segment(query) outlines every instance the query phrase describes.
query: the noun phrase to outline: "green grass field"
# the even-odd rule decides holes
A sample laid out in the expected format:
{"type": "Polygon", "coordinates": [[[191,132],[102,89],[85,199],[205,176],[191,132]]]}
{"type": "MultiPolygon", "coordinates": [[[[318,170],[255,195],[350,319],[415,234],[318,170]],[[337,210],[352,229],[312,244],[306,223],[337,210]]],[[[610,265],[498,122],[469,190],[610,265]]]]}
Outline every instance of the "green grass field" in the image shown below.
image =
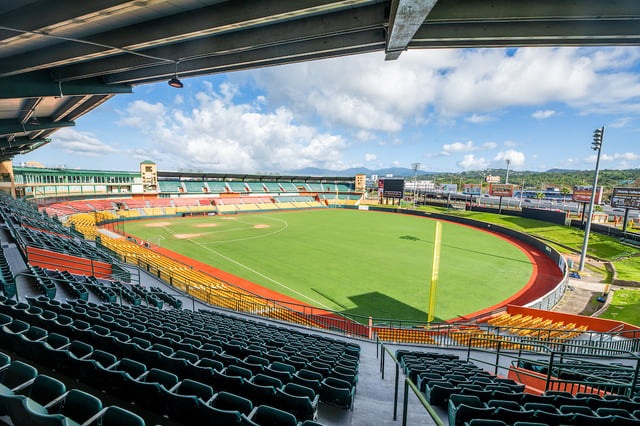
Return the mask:
{"type": "Polygon", "coordinates": [[[601,318],[611,319],[625,322],[636,325],[640,325],[640,309],[638,309],[640,305],[640,289],[618,289],[614,292],[611,304],[607,310],[601,316],[601,318]]]}
{"type": "MultiPolygon", "coordinates": [[[[352,314],[385,318],[426,321],[435,221],[417,217],[384,213],[321,209],[314,210],[214,217],[210,216],[165,220],[126,222],[124,231],[132,235],[156,243],[164,247],[314,306],[352,314]]],[[[515,246],[494,235],[467,227],[444,222],[436,314],[437,319],[445,320],[489,307],[513,295],[527,283],[532,273],[532,266],[526,255],[515,246]]]]}

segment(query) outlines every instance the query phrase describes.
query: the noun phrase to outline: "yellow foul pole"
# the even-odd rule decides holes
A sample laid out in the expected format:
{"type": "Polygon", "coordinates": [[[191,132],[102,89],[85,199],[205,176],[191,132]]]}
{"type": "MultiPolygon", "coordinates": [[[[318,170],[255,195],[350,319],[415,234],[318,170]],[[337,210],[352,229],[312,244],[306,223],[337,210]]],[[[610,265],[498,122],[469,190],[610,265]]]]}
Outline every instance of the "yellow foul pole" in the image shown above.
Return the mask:
{"type": "Polygon", "coordinates": [[[436,223],[432,268],[432,273],[430,287],[430,291],[428,315],[428,322],[433,321],[435,315],[436,299],[437,284],[439,272],[440,253],[442,233],[442,222],[438,221],[436,223]]]}

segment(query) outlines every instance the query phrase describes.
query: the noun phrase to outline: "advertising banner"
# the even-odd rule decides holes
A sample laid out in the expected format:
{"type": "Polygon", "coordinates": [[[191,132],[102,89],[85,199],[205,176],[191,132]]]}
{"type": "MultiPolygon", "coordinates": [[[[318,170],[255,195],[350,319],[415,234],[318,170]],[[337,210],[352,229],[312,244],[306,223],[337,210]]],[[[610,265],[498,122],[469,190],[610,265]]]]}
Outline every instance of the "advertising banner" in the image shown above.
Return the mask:
{"type": "Polygon", "coordinates": [[[511,184],[490,184],[490,195],[495,196],[512,197],[515,185],[511,184]]]}
{"type": "MultiPolygon", "coordinates": [[[[589,203],[591,199],[592,191],[592,186],[574,186],[573,190],[572,201],[577,202],[585,203],[589,203]]],[[[603,187],[598,186],[594,203],[598,205],[602,203],[603,187]]]]}

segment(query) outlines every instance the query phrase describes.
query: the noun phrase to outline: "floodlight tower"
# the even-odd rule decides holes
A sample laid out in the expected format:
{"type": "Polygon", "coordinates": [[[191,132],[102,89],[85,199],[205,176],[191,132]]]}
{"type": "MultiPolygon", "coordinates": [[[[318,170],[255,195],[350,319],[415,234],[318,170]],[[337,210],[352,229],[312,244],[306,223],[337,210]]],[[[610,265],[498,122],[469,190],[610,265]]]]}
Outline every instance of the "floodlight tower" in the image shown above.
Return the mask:
{"type": "Polygon", "coordinates": [[[417,191],[418,187],[417,186],[417,172],[420,167],[421,167],[421,163],[417,162],[416,163],[412,163],[411,166],[414,171],[414,187],[413,202],[414,208],[416,207],[416,203],[417,191]]]}
{"type": "Polygon", "coordinates": [[[508,184],[509,182],[509,172],[511,160],[510,159],[506,159],[506,163],[507,167],[506,172],[505,184],[508,184]]]}
{"type": "Polygon", "coordinates": [[[579,272],[582,272],[584,267],[587,250],[589,236],[596,194],[599,169],[599,164],[605,127],[603,125],[602,128],[594,130],[592,149],[597,152],[597,156],[595,168],[595,172],[590,203],[589,212],[585,229],[583,245],[579,265],[579,272]]]}

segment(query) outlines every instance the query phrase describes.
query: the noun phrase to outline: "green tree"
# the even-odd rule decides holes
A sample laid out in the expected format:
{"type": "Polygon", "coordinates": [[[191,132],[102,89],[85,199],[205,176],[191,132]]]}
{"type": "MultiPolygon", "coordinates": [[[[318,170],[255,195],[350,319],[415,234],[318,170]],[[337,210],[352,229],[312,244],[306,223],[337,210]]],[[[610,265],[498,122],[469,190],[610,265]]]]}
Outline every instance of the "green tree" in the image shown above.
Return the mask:
{"type": "Polygon", "coordinates": [[[544,198],[544,194],[541,192],[537,192],[536,194],[536,198],[538,201],[538,207],[540,207],[540,200],[541,200],[544,198]]]}

